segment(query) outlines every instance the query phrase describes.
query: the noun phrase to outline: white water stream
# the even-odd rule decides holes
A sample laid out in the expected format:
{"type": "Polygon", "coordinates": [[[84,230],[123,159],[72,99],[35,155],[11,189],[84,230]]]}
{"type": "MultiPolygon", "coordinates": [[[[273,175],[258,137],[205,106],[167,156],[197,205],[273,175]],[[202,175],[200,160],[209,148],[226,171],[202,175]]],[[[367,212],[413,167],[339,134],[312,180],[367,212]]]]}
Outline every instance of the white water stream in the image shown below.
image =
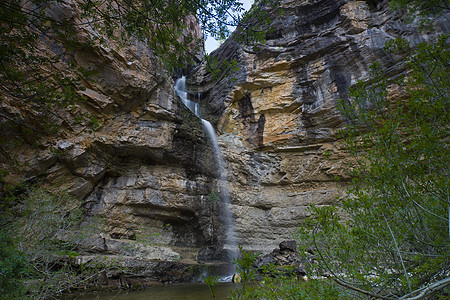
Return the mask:
{"type": "Polygon", "coordinates": [[[198,117],[200,118],[205,132],[211,144],[216,164],[216,169],[219,175],[218,188],[222,202],[222,208],[221,215],[224,221],[225,235],[225,240],[224,249],[228,251],[235,258],[237,251],[237,243],[233,217],[231,213],[231,204],[228,185],[226,168],[225,170],[222,155],[215,130],[210,122],[201,118],[199,106],[200,98],[200,93],[198,96],[198,102],[195,102],[188,99],[188,94],[186,90],[186,78],[183,76],[177,80],[175,84],[175,90],[177,94],[182,100],[185,105],[198,117]]]}

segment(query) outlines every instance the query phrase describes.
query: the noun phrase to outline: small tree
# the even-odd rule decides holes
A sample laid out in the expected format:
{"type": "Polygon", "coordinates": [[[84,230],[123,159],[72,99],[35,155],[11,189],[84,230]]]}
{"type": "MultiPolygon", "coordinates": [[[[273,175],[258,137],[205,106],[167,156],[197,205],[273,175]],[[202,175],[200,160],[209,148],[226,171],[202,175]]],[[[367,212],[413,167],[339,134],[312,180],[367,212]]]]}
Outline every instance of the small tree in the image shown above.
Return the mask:
{"type": "MultiPolygon", "coordinates": [[[[410,49],[404,40],[398,39],[388,43],[387,47],[404,54],[413,53],[407,58],[408,74],[396,82],[389,82],[381,66],[375,62],[371,68],[371,77],[367,82],[359,82],[350,92],[351,101],[341,103],[341,110],[348,123],[343,135],[343,141],[355,158],[352,187],[342,202],[342,207],[313,207],[316,218],[312,223],[313,227],[311,245],[319,256],[322,269],[319,273],[327,272],[336,282],[358,294],[384,299],[422,299],[433,294],[448,298],[450,281],[450,260],[449,163],[450,159],[449,138],[449,68],[450,59],[446,35],[442,36],[435,43],[421,44],[415,49],[410,49]],[[403,97],[392,98],[388,88],[393,86],[403,90],[403,97]]],[[[308,232],[303,229],[301,239],[307,239],[308,232]]]]}
{"type": "Polygon", "coordinates": [[[19,184],[0,194],[0,205],[1,209],[0,218],[0,285],[1,297],[8,299],[23,299],[28,297],[35,299],[44,299],[57,296],[68,289],[76,286],[84,279],[85,275],[100,271],[88,268],[84,270],[77,268],[71,263],[73,258],[78,255],[78,245],[85,239],[98,231],[98,224],[83,223],[83,211],[80,206],[81,202],[65,194],[58,195],[29,184],[19,184]]]}

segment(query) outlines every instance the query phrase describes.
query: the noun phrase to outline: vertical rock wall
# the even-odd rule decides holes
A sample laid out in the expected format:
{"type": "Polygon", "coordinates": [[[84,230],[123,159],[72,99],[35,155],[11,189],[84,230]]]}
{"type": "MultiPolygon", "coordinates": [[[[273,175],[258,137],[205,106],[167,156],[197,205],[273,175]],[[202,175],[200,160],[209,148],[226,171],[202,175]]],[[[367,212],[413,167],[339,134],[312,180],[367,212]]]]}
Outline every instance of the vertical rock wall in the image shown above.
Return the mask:
{"type": "Polygon", "coordinates": [[[201,92],[204,115],[215,122],[228,167],[233,207],[239,243],[250,249],[268,250],[284,239],[289,239],[308,214],[307,208],[309,204],[324,205],[335,202],[345,189],[345,184],[349,179],[348,156],[338,140],[338,133],[343,128],[344,122],[337,108],[338,100],[348,98],[348,88],[359,80],[367,78],[370,64],[378,60],[388,72],[389,77],[394,78],[405,71],[401,57],[383,52],[386,41],[399,36],[406,37],[413,45],[426,40],[432,32],[445,32],[447,17],[442,18],[435,23],[433,31],[419,31],[416,23],[406,24],[400,21],[399,15],[390,11],[386,1],[319,0],[283,0],[279,9],[273,11],[272,32],[268,34],[266,43],[257,47],[241,46],[231,38],[212,54],[222,59],[237,60],[240,71],[231,75],[238,80],[232,81],[227,78],[213,79],[204,67],[197,70],[189,79],[191,89],[201,92]]]}
{"type": "MultiPolygon", "coordinates": [[[[359,80],[367,77],[369,65],[376,60],[380,61],[392,77],[403,72],[401,58],[383,52],[384,42],[400,35],[415,43],[426,40],[428,32],[419,32],[414,24],[404,25],[394,13],[388,11],[384,1],[320,0],[282,0],[283,14],[273,13],[272,31],[265,44],[255,48],[239,45],[231,37],[213,54],[223,59],[237,59],[241,70],[234,75],[236,82],[227,78],[213,79],[202,65],[189,78],[190,91],[195,99],[201,91],[202,116],[213,122],[217,129],[227,168],[238,243],[247,248],[268,251],[284,239],[289,239],[308,214],[308,204],[326,205],[337,200],[349,178],[346,163],[350,159],[339,143],[337,134],[344,124],[336,106],[337,100],[347,98],[347,88],[359,80]]],[[[0,156],[1,169],[9,171],[3,183],[16,183],[22,180],[40,182],[48,189],[68,192],[83,201],[90,214],[102,216],[105,224],[103,251],[115,252],[124,240],[131,241],[143,229],[158,233],[160,241],[172,246],[199,247],[215,244],[223,240],[222,220],[218,214],[220,204],[211,201],[210,193],[218,189],[213,156],[202,130],[201,123],[181,102],[174,93],[172,79],[145,44],[129,40],[124,47],[107,40],[68,52],[50,39],[42,40],[42,50],[65,57],[65,61],[92,71],[96,74],[77,94],[85,99],[84,104],[75,105],[71,111],[61,111],[60,130],[58,134],[41,138],[34,147],[24,144],[11,148],[0,156]],[[87,112],[101,121],[102,127],[92,132],[84,124],[75,122],[76,118],[87,112]],[[161,233],[161,226],[172,225],[161,233]],[[12,163],[13,159],[20,163],[20,168],[12,163]]],[[[52,13],[73,23],[82,23],[74,1],[53,2],[52,13]]],[[[39,122],[39,116],[10,102],[2,102],[2,112],[22,115],[27,122],[39,122]]],[[[75,34],[79,40],[91,41],[97,33],[88,27],[78,26],[75,34]]],[[[172,252],[166,255],[155,250],[147,253],[147,258],[174,259],[178,256],[172,252]]],[[[434,25],[436,31],[446,31],[445,18],[434,25]]],[[[65,71],[70,72],[69,65],[60,65],[65,71]]]]}
{"type": "MultiPolygon", "coordinates": [[[[157,233],[161,242],[169,245],[195,247],[213,243],[216,239],[212,223],[214,206],[206,199],[213,186],[210,176],[212,158],[202,130],[201,121],[187,109],[176,95],[173,88],[174,82],[159,60],[145,43],[134,40],[105,40],[100,43],[98,38],[101,34],[82,19],[76,1],[65,0],[48,4],[48,16],[56,20],[73,24],[73,37],[86,45],[70,50],[66,49],[52,38],[51,32],[39,41],[40,52],[64,58],[57,66],[61,72],[70,76],[73,68],[84,68],[95,74],[88,80],[82,81],[76,97],[85,99],[67,109],[55,108],[55,113],[63,117],[54,120],[59,127],[58,134],[39,138],[33,146],[25,142],[11,147],[5,145],[0,156],[0,168],[8,172],[1,185],[14,184],[22,181],[35,182],[52,191],[69,193],[82,201],[89,214],[102,217],[105,230],[102,236],[108,241],[134,239],[138,233],[157,233]],[[100,127],[92,129],[82,117],[87,114],[99,121],[100,127]]],[[[15,106],[15,101],[2,101],[1,111],[6,114],[10,112],[23,116],[24,127],[29,122],[40,122],[40,116],[35,111],[15,106]]],[[[194,18],[187,18],[188,29],[201,36],[201,31],[194,18]]],[[[157,259],[164,259],[163,255],[158,255],[157,259]]],[[[171,253],[166,259],[174,258],[171,253]]]]}

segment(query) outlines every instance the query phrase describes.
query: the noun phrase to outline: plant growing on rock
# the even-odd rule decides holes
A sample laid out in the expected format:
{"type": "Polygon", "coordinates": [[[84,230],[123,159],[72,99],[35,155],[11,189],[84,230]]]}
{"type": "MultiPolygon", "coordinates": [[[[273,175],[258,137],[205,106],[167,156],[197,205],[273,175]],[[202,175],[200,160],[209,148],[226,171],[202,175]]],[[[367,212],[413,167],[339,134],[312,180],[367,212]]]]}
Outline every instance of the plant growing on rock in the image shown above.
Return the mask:
{"type": "Polygon", "coordinates": [[[214,204],[220,202],[220,198],[217,193],[216,191],[213,191],[207,195],[208,202],[209,200],[211,204],[214,204]]]}

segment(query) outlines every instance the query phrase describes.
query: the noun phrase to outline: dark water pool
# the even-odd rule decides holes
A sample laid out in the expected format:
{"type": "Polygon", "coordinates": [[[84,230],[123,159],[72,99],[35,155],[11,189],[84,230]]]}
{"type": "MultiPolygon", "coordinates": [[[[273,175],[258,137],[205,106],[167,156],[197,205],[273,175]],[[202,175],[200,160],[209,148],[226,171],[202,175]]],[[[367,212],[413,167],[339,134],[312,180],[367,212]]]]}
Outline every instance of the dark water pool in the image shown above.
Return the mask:
{"type": "MultiPolygon", "coordinates": [[[[127,291],[120,291],[106,294],[104,293],[84,295],[80,295],[71,299],[84,300],[96,300],[94,299],[103,300],[154,300],[208,300],[213,299],[207,285],[199,283],[197,284],[179,284],[159,286],[152,287],[142,291],[129,292],[127,291]]],[[[230,291],[240,287],[238,284],[228,283],[220,283],[215,287],[216,299],[226,299],[230,295],[230,291]]]]}

